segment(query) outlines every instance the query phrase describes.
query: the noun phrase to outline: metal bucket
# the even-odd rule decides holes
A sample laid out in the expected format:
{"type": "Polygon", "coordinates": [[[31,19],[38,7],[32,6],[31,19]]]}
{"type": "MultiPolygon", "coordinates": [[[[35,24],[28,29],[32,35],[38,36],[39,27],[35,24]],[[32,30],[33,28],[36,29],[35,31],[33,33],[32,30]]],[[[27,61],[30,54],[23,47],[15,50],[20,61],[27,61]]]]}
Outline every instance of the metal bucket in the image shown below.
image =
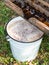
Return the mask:
{"type": "MultiPolygon", "coordinates": [[[[10,42],[10,45],[12,53],[15,59],[17,59],[17,60],[22,62],[26,61],[30,61],[35,59],[38,53],[39,49],[43,36],[43,33],[42,36],[40,38],[32,42],[21,42],[16,40],[11,37],[10,37],[9,33],[8,36],[9,34],[9,38],[6,40],[10,42]]],[[[6,27],[8,26],[8,24],[18,20],[22,20],[24,18],[18,17],[15,18],[8,23],[6,27]]],[[[6,32],[8,33],[8,31],[6,32]]],[[[7,30],[7,29],[6,28],[6,30],[7,30]]]]}

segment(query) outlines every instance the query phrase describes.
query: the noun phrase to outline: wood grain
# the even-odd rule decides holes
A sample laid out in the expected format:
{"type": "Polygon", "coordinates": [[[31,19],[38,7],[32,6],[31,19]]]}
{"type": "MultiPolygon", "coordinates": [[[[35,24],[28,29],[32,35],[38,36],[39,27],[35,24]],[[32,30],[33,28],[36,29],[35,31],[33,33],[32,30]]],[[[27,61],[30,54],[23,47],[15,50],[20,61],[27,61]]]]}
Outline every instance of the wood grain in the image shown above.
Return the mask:
{"type": "Polygon", "coordinates": [[[49,7],[49,3],[46,2],[42,0],[36,0],[39,2],[48,7],[49,7]]]}
{"type": "MultiPolygon", "coordinates": [[[[47,16],[49,17],[49,11],[48,11],[39,5],[38,6],[35,2],[35,0],[31,1],[32,0],[25,0],[25,2],[29,4],[29,5],[33,7],[37,10],[38,10],[43,13],[47,16]]],[[[47,3],[46,6],[49,6],[47,3]]],[[[37,1],[38,1],[39,0],[37,0],[37,1]]],[[[40,1],[41,3],[41,0],[40,1]]],[[[45,5],[45,2],[44,3],[45,5]]]]}
{"type": "Polygon", "coordinates": [[[15,11],[18,15],[23,16],[24,16],[23,12],[21,8],[14,4],[9,0],[5,0],[5,4],[10,8],[15,11]]]}
{"type": "Polygon", "coordinates": [[[49,27],[40,21],[35,18],[33,18],[33,17],[29,19],[29,22],[36,26],[41,30],[47,34],[49,35],[49,27]]]}

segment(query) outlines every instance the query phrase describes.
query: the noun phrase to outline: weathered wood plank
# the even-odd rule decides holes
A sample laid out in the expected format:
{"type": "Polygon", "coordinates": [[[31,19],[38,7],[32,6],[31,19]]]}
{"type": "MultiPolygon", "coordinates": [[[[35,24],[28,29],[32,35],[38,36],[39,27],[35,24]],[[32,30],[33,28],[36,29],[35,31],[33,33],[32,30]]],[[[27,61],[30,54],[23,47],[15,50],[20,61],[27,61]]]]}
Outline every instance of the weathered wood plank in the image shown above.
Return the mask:
{"type": "Polygon", "coordinates": [[[49,35],[49,27],[40,21],[35,18],[31,17],[33,18],[30,18],[29,20],[32,24],[36,26],[41,30],[45,32],[45,33],[49,35]]]}
{"type": "Polygon", "coordinates": [[[16,0],[11,0],[9,1],[14,2],[16,0]]]}
{"type": "Polygon", "coordinates": [[[5,4],[10,8],[15,11],[18,15],[23,16],[24,16],[23,12],[21,8],[14,4],[9,0],[5,0],[5,4]]]}
{"type": "Polygon", "coordinates": [[[42,0],[36,0],[39,2],[48,7],[49,7],[49,3],[46,2],[42,0]]]}
{"type": "Polygon", "coordinates": [[[43,13],[47,16],[49,17],[49,11],[46,10],[39,5],[37,5],[34,1],[36,0],[30,1],[32,0],[25,0],[25,2],[26,2],[31,6],[43,13]]]}

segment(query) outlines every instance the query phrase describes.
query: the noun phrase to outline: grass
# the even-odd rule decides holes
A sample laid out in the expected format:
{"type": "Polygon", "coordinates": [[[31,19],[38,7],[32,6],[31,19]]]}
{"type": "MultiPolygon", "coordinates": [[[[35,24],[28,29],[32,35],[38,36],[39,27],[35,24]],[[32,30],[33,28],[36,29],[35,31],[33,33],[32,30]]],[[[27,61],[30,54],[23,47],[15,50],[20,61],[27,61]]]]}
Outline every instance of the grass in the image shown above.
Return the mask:
{"type": "MultiPolygon", "coordinates": [[[[5,23],[6,23],[11,19],[17,15],[12,11],[12,10],[5,6],[5,5],[3,1],[0,1],[0,65],[18,65],[16,64],[21,65],[28,65],[28,63],[26,62],[20,64],[18,61],[13,58],[10,48],[9,42],[6,41],[6,34],[5,36],[6,33],[4,27],[5,29],[4,25],[5,27],[5,23]]],[[[43,40],[41,44],[41,45],[37,58],[33,61],[32,62],[33,65],[49,65],[49,37],[45,35],[44,34],[43,40]]]]}

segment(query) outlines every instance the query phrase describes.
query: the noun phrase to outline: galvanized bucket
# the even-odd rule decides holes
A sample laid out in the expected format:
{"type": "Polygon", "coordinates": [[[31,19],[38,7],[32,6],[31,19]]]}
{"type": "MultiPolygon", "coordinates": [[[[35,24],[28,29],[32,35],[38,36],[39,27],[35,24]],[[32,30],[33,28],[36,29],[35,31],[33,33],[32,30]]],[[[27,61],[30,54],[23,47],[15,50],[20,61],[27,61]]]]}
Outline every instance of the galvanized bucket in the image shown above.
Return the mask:
{"type": "Polygon", "coordinates": [[[11,23],[15,23],[14,22],[19,20],[23,20],[23,18],[19,16],[20,17],[17,17],[13,19],[8,23],[6,27],[6,32],[7,30],[8,36],[9,38],[6,40],[10,42],[10,45],[12,53],[15,59],[17,59],[17,60],[22,62],[26,61],[30,61],[35,59],[38,53],[39,49],[43,36],[43,31],[41,36],[40,34],[40,38],[31,42],[22,42],[18,40],[16,40],[10,36],[10,34],[7,29],[7,28],[9,24],[9,29],[11,27],[11,23]]]}

